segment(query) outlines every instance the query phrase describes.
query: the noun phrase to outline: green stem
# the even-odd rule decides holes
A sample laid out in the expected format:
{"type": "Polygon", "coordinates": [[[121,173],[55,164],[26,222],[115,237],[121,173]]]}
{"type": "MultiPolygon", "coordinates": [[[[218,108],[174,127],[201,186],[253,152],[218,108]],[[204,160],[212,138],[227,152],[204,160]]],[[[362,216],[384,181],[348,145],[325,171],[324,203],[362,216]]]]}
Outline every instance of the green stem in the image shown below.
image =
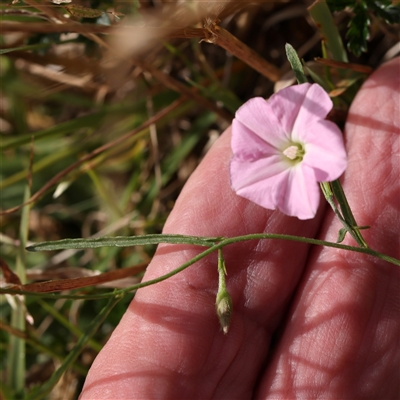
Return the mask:
{"type": "MultiPolygon", "coordinates": [[[[58,295],[45,293],[31,292],[9,289],[0,289],[0,294],[24,294],[46,298],[91,299],[98,299],[105,298],[119,294],[124,294],[144,287],[149,286],[167,279],[173,276],[210,254],[230,244],[251,240],[266,240],[275,239],[292,241],[335,248],[370,255],[388,262],[395,265],[400,266],[400,260],[381,253],[370,248],[345,245],[338,243],[303,237],[281,234],[269,234],[264,233],[260,234],[253,234],[229,238],[219,238],[219,242],[215,244],[172,271],[157,278],[111,293],[106,293],[102,295],[88,296],[58,295]]],[[[202,243],[211,243],[215,241],[215,237],[196,237],[197,240],[203,239],[202,243]]],[[[170,236],[160,234],[157,243],[164,243],[163,236],[170,236]]],[[[189,235],[186,244],[192,244],[192,237],[189,235]]],[[[179,235],[179,243],[185,243],[182,239],[186,236],[179,235]]],[[[164,241],[171,243],[170,238],[164,241]]]]}
{"type": "MultiPolygon", "coordinates": [[[[64,356],[57,353],[48,346],[42,343],[35,337],[31,333],[27,333],[8,326],[0,319],[0,330],[7,332],[9,334],[23,339],[27,345],[31,346],[36,352],[40,352],[47,355],[52,358],[60,361],[62,363],[64,356]]],[[[87,368],[83,367],[76,362],[72,367],[75,371],[84,376],[87,374],[87,368]]],[[[11,398],[11,396],[7,396],[6,399],[11,398]]]]}
{"type": "MultiPolygon", "coordinates": [[[[38,303],[47,313],[51,315],[61,324],[71,332],[77,337],[79,337],[82,335],[82,331],[56,310],[49,304],[41,299],[37,299],[38,303]]],[[[101,351],[102,345],[95,341],[91,339],[87,345],[97,352],[101,351]]]]}
{"type": "MultiPolygon", "coordinates": [[[[8,362],[8,380],[9,386],[15,390],[15,394],[22,393],[25,387],[26,361],[25,356],[25,339],[11,335],[9,343],[8,362]]],[[[15,271],[22,283],[26,282],[25,259],[25,247],[27,242],[30,205],[26,205],[22,211],[19,233],[20,246],[19,247],[16,262],[16,269],[15,271]]],[[[11,315],[11,327],[15,328],[21,331],[25,331],[25,325],[26,311],[25,300],[23,296],[17,296],[15,299],[15,306],[12,310],[11,315]]],[[[30,188],[28,182],[25,187],[24,196],[24,203],[30,198],[30,188]]]]}
{"type": "Polygon", "coordinates": [[[226,268],[223,256],[222,248],[221,248],[219,249],[218,250],[218,271],[219,279],[218,292],[225,290],[226,290],[226,281],[225,277],[227,274],[226,268]]]}
{"type": "Polygon", "coordinates": [[[368,246],[361,234],[351,210],[341,184],[339,180],[336,180],[332,182],[322,182],[320,185],[323,193],[327,201],[330,205],[335,214],[339,219],[343,225],[345,229],[354,239],[360,247],[364,248],[368,248],[368,246]],[[335,197],[340,206],[341,212],[337,209],[334,199],[335,197]]]}
{"type": "Polygon", "coordinates": [[[27,397],[26,400],[40,400],[46,398],[46,397],[57,383],[61,377],[73,364],[76,359],[92,337],[98,330],[101,324],[115,305],[121,300],[122,296],[116,295],[114,291],[107,304],[93,320],[89,326],[87,327],[85,333],[80,338],[74,347],[64,360],[62,364],[54,373],[48,381],[40,387],[32,390],[27,397]]]}
{"type": "Polygon", "coordinates": [[[197,255],[190,260],[174,270],[157,278],[138,284],[116,292],[117,293],[124,293],[139,289],[143,287],[149,286],[167,279],[182,271],[211,253],[233,243],[241,242],[251,240],[276,239],[293,241],[336,248],[370,255],[386,261],[395,265],[400,266],[400,261],[392,257],[380,253],[369,248],[349,246],[337,243],[303,237],[281,234],[264,234],[253,234],[231,238],[227,238],[223,239],[218,243],[197,255]]]}

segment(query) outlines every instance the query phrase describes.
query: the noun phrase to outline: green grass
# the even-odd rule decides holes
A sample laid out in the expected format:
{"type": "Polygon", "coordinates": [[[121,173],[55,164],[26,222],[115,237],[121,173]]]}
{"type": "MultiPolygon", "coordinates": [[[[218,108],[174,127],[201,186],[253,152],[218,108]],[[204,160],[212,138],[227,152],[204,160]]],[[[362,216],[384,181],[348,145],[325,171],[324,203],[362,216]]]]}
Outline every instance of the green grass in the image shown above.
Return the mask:
{"type": "MultiPolygon", "coordinates": [[[[345,51],[342,41],[346,25],[334,16],[321,29],[328,38],[327,49],[321,42],[315,43],[316,27],[308,22],[306,2],[273,3],[243,10],[223,23],[224,28],[249,48],[255,51],[255,58],[228,41],[233,56],[217,44],[201,42],[202,25],[193,20],[187,30],[168,26],[148,48],[118,63],[111,35],[90,31],[105,28],[103,24],[116,25],[126,18],[139,15],[139,2],[117,7],[112,1],[92,2],[92,9],[109,10],[116,6],[120,20],[107,12],[98,18],[64,17],[65,9],[48,3],[45,8],[37,6],[31,0],[25,3],[1,4],[3,23],[0,54],[1,103],[0,114],[0,205],[3,212],[0,219],[0,244],[1,258],[23,283],[86,277],[97,273],[120,272],[129,267],[139,266],[137,274],[127,278],[119,289],[132,287],[141,280],[144,265],[151,260],[155,246],[108,247],[54,252],[25,253],[25,244],[83,237],[151,235],[160,233],[181,189],[208,149],[216,133],[221,133],[229,124],[237,108],[246,100],[255,96],[268,97],[274,92],[274,85],[265,69],[270,65],[282,75],[289,72],[285,51],[287,41],[297,51],[313,79],[332,89],[345,77],[353,82],[335,102],[346,109],[366,75],[352,71],[326,67],[318,68],[310,62],[316,57],[333,55],[338,61],[350,61],[375,67],[372,62],[382,50],[380,41],[392,27],[375,25],[367,53],[356,59],[345,51]],[[55,18],[66,24],[66,33],[56,32],[59,27],[50,21],[55,18]],[[302,17],[296,10],[299,5],[305,8],[302,17]]],[[[61,381],[77,382],[71,392],[63,392],[64,399],[76,399],[90,364],[121,318],[134,293],[113,296],[113,282],[106,287],[94,285],[57,294],[39,294],[22,297],[0,294],[1,327],[0,348],[2,377],[0,391],[5,399],[42,399],[57,395],[61,381]]],[[[137,29],[132,31],[132,38],[146,41],[137,29]]],[[[312,9],[316,19],[328,10],[312,9]]],[[[395,39],[388,38],[385,45],[389,48],[395,39]]]]}

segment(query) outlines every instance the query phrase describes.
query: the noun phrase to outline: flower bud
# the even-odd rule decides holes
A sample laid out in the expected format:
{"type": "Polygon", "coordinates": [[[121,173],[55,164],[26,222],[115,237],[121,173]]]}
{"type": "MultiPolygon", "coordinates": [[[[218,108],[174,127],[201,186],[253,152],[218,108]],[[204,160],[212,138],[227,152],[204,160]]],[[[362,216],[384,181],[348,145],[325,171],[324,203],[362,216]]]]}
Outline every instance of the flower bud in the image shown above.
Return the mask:
{"type": "Polygon", "coordinates": [[[220,324],[224,334],[227,334],[229,329],[232,312],[232,302],[231,297],[226,289],[222,289],[224,290],[219,291],[217,295],[216,302],[216,309],[220,324]]]}

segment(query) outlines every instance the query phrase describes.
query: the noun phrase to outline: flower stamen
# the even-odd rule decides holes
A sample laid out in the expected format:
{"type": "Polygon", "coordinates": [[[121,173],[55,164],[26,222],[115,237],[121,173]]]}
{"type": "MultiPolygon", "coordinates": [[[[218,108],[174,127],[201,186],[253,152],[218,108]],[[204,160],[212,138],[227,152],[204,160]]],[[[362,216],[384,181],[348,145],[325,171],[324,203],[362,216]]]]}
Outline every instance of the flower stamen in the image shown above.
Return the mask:
{"type": "Polygon", "coordinates": [[[293,161],[302,161],[305,152],[302,146],[298,144],[293,144],[295,145],[291,145],[285,149],[282,153],[288,158],[293,161]]]}

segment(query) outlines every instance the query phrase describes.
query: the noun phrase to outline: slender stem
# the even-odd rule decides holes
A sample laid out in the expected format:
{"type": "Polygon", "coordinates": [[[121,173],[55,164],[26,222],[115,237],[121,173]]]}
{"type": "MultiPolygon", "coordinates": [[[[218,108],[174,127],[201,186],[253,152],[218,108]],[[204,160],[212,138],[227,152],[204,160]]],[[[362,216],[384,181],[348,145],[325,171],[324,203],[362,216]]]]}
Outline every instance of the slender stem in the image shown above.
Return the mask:
{"type": "Polygon", "coordinates": [[[226,246],[234,243],[251,240],[276,239],[287,240],[336,248],[371,255],[391,263],[400,267],[400,261],[394,258],[380,253],[369,248],[360,247],[356,247],[315,239],[282,234],[264,234],[253,234],[223,239],[218,243],[209,248],[174,270],[162,276],[127,288],[115,293],[124,293],[144,287],[149,286],[167,279],[182,271],[201,259],[215,251],[221,249],[226,246]]]}
{"type": "MultiPolygon", "coordinates": [[[[341,222],[345,228],[346,232],[349,232],[354,238],[353,230],[352,228],[346,221],[343,217],[340,211],[337,207],[334,200],[334,196],[329,182],[322,182],[321,181],[320,186],[325,197],[325,198],[335,214],[341,222]]],[[[357,240],[359,238],[355,238],[355,239],[360,246],[361,247],[369,247],[367,246],[363,246],[362,243],[357,240]]]]}
{"type": "MultiPolygon", "coordinates": [[[[40,306],[46,311],[46,314],[52,315],[54,318],[74,335],[79,338],[82,334],[82,331],[65,317],[50,305],[41,299],[36,300],[40,306]]],[[[101,344],[92,339],[88,341],[88,346],[97,352],[101,350],[102,346],[101,344]]]]}
{"type": "MultiPolygon", "coordinates": [[[[15,390],[15,394],[22,392],[25,386],[26,362],[26,348],[25,339],[16,336],[12,336],[9,343],[8,360],[8,384],[15,390]]],[[[25,260],[25,247],[28,237],[28,229],[30,205],[25,205],[22,211],[19,233],[20,244],[16,261],[16,273],[20,279],[21,283],[25,283],[26,279],[25,260]]],[[[11,327],[15,328],[21,331],[25,331],[26,325],[25,321],[26,315],[26,311],[25,298],[20,295],[15,298],[14,306],[11,312],[11,327]]],[[[30,196],[30,185],[27,183],[25,187],[24,197],[24,201],[28,200],[30,196]]]]}
{"type": "MultiPolygon", "coordinates": [[[[123,294],[160,282],[169,278],[182,271],[213,252],[226,246],[234,243],[252,240],[259,240],[276,239],[293,241],[323,246],[361,253],[373,256],[395,265],[400,266],[400,260],[381,253],[370,248],[361,247],[357,247],[315,239],[282,234],[252,234],[243,236],[239,236],[231,238],[220,238],[219,242],[212,245],[213,238],[204,237],[205,242],[209,239],[210,247],[197,255],[179,267],[168,273],[157,278],[111,293],[107,293],[102,295],[88,296],[56,295],[34,292],[12,289],[4,289],[0,288],[0,294],[25,294],[35,296],[54,298],[82,299],[99,299],[113,296],[116,294],[123,294]]],[[[161,233],[159,243],[163,242],[161,233]]],[[[190,237],[187,244],[191,244],[190,237]]],[[[183,243],[181,240],[179,243],[183,243]]]]}
{"type": "Polygon", "coordinates": [[[339,204],[343,217],[341,220],[343,224],[350,234],[354,239],[360,247],[367,248],[369,247],[361,234],[346,197],[341,184],[339,180],[335,180],[330,183],[333,193],[339,204]]]}
{"type": "MultiPolygon", "coordinates": [[[[1,330],[13,336],[18,337],[24,340],[26,344],[30,345],[35,351],[43,353],[48,355],[48,356],[61,361],[63,360],[63,356],[53,351],[51,347],[40,342],[32,333],[30,334],[24,331],[21,331],[6,324],[0,319],[0,330],[1,330]]],[[[87,375],[87,369],[76,363],[71,367],[79,373],[83,375],[87,375]]],[[[0,391],[1,394],[1,388],[0,391]]]]}
{"type": "Polygon", "coordinates": [[[218,271],[219,279],[218,288],[218,292],[220,292],[224,290],[226,290],[226,281],[225,276],[227,273],[222,251],[221,247],[219,250],[218,248],[218,271]]]}
{"type": "Polygon", "coordinates": [[[74,347],[65,358],[61,366],[53,373],[52,377],[41,386],[32,390],[25,399],[29,400],[38,400],[46,398],[52,389],[56,384],[67,369],[71,367],[88,342],[98,330],[101,324],[112,309],[122,298],[122,296],[117,296],[114,291],[111,297],[106,305],[87,327],[84,334],[80,338],[74,347]]]}

